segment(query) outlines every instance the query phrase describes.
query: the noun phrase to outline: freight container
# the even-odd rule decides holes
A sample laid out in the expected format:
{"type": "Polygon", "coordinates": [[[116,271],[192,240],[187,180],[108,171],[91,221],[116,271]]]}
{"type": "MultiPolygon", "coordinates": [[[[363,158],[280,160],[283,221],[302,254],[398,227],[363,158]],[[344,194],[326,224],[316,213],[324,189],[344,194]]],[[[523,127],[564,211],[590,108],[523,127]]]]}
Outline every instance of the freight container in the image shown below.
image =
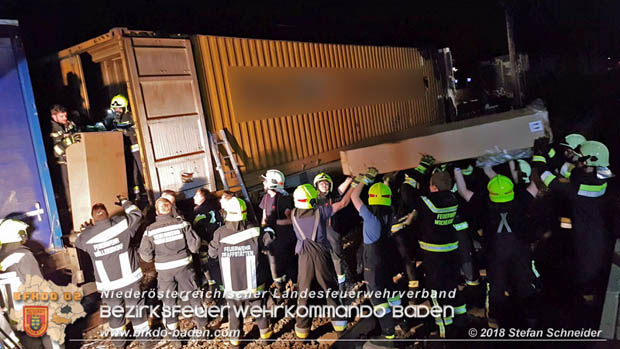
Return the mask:
{"type": "Polygon", "coordinates": [[[83,114],[90,123],[102,119],[112,96],[121,92],[129,97],[130,107],[136,121],[148,188],[155,197],[166,188],[191,194],[202,185],[213,191],[217,186],[207,137],[209,133],[226,129],[247,184],[259,184],[259,174],[269,168],[278,168],[289,174],[306,170],[338,159],[340,150],[360,142],[366,142],[399,130],[444,122],[443,88],[438,68],[434,68],[434,56],[413,48],[362,46],[249,39],[196,35],[161,36],[155,33],[117,28],[103,35],[62,51],[46,62],[43,70],[48,104],[52,104],[53,90],[57,98],[83,114]],[[192,181],[188,182],[184,173],[193,173],[192,181]]]}
{"type": "Polygon", "coordinates": [[[0,20],[0,92],[0,104],[3,108],[2,123],[0,130],[0,218],[17,218],[30,225],[30,239],[28,243],[36,253],[38,248],[49,251],[63,248],[61,238],[62,234],[52,185],[35,104],[28,68],[21,41],[17,21],[11,20],[0,20]]]}

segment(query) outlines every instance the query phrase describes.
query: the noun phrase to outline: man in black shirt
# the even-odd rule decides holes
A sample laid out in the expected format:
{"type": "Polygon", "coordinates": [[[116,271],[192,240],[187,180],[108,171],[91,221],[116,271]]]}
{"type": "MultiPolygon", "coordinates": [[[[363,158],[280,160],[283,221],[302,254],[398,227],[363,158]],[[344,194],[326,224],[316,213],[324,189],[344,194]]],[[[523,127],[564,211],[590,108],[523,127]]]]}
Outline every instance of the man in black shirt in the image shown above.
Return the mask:
{"type": "Polygon", "coordinates": [[[294,207],[292,198],[284,189],[285,176],[281,171],[271,169],[267,171],[263,177],[263,185],[266,192],[259,206],[263,212],[261,223],[261,227],[268,227],[275,231],[275,238],[268,248],[269,262],[273,281],[277,293],[282,291],[288,278],[295,282],[297,279],[297,260],[294,254],[296,239],[290,218],[291,209],[294,207]]]}

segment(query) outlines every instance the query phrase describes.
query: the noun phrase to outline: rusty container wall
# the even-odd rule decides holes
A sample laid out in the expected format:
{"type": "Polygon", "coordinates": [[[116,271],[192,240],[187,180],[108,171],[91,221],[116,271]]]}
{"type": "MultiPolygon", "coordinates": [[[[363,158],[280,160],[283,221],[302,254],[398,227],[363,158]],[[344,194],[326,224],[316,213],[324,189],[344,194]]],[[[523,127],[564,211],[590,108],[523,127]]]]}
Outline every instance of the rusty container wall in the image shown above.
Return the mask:
{"type": "Polygon", "coordinates": [[[246,39],[198,35],[194,37],[198,72],[202,87],[208,126],[212,130],[226,129],[233,137],[238,146],[241,168],[250,184],[256,183],[258,172],[274,167],[292,173],[339,159],[338,150],[359,142],[370,141],[393,132],[418,126],[440,123],[444,120],[438,105],[438,97],[441,93],[441,83],[434,74],[432,61],[423,57],[416,48],[377,47],[246,39]],[[366,100],[359,99],[368,91],[358,91],[350,95],[345,91],[335,91],[343,95],[338,101],[328,96],[308,98],[316,104],[309,105],[303,101],[304,96],[297,96],[286,91],[298,83],[316,84],[300,91],[316,92],[312,88],[328,89],[337,84],[345,90],[356,81],[368,81],[375,78],[392,86],[403,86],[404,91],[396,90],[392,96],[386,95],[366,100]],[[274,91],[282,92],[282,96],[298,98],[297,103],[261,104],[260,98],[277,100],[282,97],[268,94],[274,91]],[[253,98],[251,88],[255,86],[264,86],[255,90],[258,97],[253,98]],[[263,81],[266,76],[276,77],[267,82],[263,81]]]}
{"type": "Polygon", "coordinates": [[[138,133],[141,137],[141,152],[147,166],[146,175],[150,177],[151,189],[157,193],[169,189],[191,195],[199,188],[206,187],[211,190],[215,190],[215,185],[207,132],[190,39],[123,37],[123,44],[129,75],[129,81],[138,133]]]}
{"type": "Polygon", "coordinates": [[[110,99],[118,93],[127,96],[136,127],[146,187],[155,199],[160,192],[167,189],[184,192],[190,197],[196,189],[205,186],[211,190],[215,190],[215,184],[204,116],[190,39],[186,38],[161,38],[150,32],[131,31],[124,28],[116,28],[98,37],[59,52],[57,61],[63,76],[78,76],[77,83],[81,95],[74,98],[80,99],[90,117],[90,122],[100,121],[109,107],[110,99]]]}

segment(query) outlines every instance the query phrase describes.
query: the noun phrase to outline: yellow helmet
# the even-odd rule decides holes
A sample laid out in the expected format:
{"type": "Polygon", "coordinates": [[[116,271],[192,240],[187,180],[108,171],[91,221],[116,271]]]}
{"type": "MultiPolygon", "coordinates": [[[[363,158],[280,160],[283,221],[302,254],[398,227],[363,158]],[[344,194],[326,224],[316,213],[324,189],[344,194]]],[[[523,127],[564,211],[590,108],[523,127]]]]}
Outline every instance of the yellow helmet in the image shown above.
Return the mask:
{"type": "Polygon", "coordinates": [[[13,243],[25,242],[27,238],[27,229],[29,225],[21,221],[13,219],[0,219],[0,246],[4,244],[13,243]]]}
{"type": "Polygon", "coordinates": [[[225,220],[231,222],[245,221],[247,218],[247,207],[246,203],[243,199],[237,198],[232,198],[227,200],[222,201],[222,208],[226,211],[226,215],[225,220]]]}
{"type": "Polygon", "coordinates": [[[585,157],[587,157],[586,162],[586,166],[598,166],[605,167],[609,166],[609,152],[607,147],[603,143],[596,141],[587,141],[582,143],[580,149],[581,154],[585,157]]]}
{"type": "Polygon", "coordinates": [[[123,108],[125,112],[126,111],[128,106],[128,102],[127,98],[120,94],[113,97],[110,103],[110,107],[111,109],[118,108],[123,108]]]}
{"type": "Polygon", "coordinates": [[[333,189],[333,182],[330,176],[326,173],[323,172],[318,174],[314,177],[313,183],[315,188],[318,188],[318,184],[323,181],[327,181],[329,184],[329,191],[330,193],[333,189]]]}
{"type": "Polygon", "coordinates": [[[368,205],[374,205],[391,206],[391,198],[392,194],[391,190],[389,186],[383,183],[379,182],[372,185],[369,189],[369,194],[368,205]]]}
{"type": "Polygon", "coordinates": [[[492,202],[500,203],[511,202],[514,198],[514,185],[512,181],[507,177],[502,175],[497,175],[488,182],[487,188],[489,192],[489,197],[492,202]]]}
{"type": "Polygon", "coordinates": [[[315,206],[318,195],[317,191],[312,185],[308,184],[299,185],[295,190],[293,194],[295,207],[301,209],[311,209],[315,206]]]}

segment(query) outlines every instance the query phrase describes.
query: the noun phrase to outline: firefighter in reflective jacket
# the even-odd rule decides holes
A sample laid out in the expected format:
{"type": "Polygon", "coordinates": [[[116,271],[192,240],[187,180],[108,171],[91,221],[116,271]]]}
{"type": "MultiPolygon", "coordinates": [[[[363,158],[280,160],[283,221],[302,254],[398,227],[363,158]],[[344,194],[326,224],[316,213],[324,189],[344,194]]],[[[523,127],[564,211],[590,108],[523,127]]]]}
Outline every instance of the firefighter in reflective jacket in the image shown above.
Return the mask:
{"type": "MultiPolygon", "coordinates": [[[[572,171],[576,168],[578,160],[580,156],[579,152],[581,144],[586,143],[586,138],[579,134],[568,134],[559,144],[549,145],[547,138],[539,138],[534,146],[538,150],[532,158],[532,165],[537,168],[542,169],[549,171],[558,177],[568,179],[571,177],[572,171]]],[[[559,196],[552,197],[552,198],[552,206],[554,210],[554,216],[558,217],[561,229],[572,229],[572,218],[570,202],[559,196]]]]}
{"type": "Polygon", "coordinates": [[[209,243],[213,240],[214,232],[224,224],[223,219],[220,213],[220,204],[216,196],[204,188],[200,188],[196,192],[193,198],[194,204],[192,227],[201,239],[201,246],[199,255],[201,268],[204,276],[204,280],[203,286],[207,285],[210,296],[216,289],[216,285],[221,282],[220,274],[217,259],[209,258],[208,249],[209,243]]]}
{"type": "Polygon", "coordinates": [[[58,343],[51,341],[48,335],[38,338],[31,338],[23,332],[23,328],[12,328],[7,315],[11,309],[21,315],[23,307],[23,301],[15,301],[13,295],[25,281],[28,275],[43,277],[38,263],[30,249],[23,245],[28,237],[27,230],[29,226],[25,223],[14,219],[0,219],[0,307],[0,328],[2,332],[0,336],[0,347],[14,348],[19,345],[25,348],[59,348],[58,343]]]}
{"type": "MultiPolygon", "coordinates": [[[[343,292],[353,286],[347,279],[347,274],[351,275],[345,259],[341,234],[336,230],[334,217],[329,219],[327,227],[327,236],[331,249],[331,254],[337,276],[340,291],[343,292]]],[[[316,175],[313,181],[313,185],[317,190],[318,194],[317,203],[320,206],[329,206],[341,199],[341,195],[345,193],[354,178],[348,177],[337,189],[337,193],[333,191],[333,182],[331,177],[326,173],[323,172],[316,175]]]]}
{"type": "MultiPolygon", "coordinates": [[[[369,188],[368,195],[368,206],[364,205],[360,197],[363,187],[372,183],[377,173],[375,169],[369,169],[369,173],[357,177],[354,183],[358,183],[352,193],[352,201],[363,220],[363,249],[364,279],[367,283],[368,290],[375,294],[382,293],[386,290],[393,290],[391,276],[391,268],[388,262],[389,250],[385,244],[390,232],[392,212],[391,207],[391,199],[392,193],[389,187],[383,183],[376,183],[369,188]]],[[[381,340],[390,340],[395,339],[395,324],[391,310],[391,306],[400,305],[400,298],[391,299],[381,298],[375,296],[370,299],[377,315],[381,329],[381,340]]]]}
{"type": "Polygon", "coordinates": [[[421,194],[428,182],[429,178],[429,174],[435,160],[432,156],[424,154],[419,165],[413,171],[405,173],[403,181],[398,191],[399,199],[395,205],[394,216],[392,219],[391,236],[395,240],[395,245],[404,264],[408,280],[408,286],[410,290],[415,292],[419,286],[419,282],[416,273],[415,261],[409,248],[411,245],[407,238],[411,236],[412,228],[410,225],[413,215],[415,201],[421,194]]]}
{"type": "MultiPolygon", "coordinates": [[[[570,178],[572,170],[576,167],[576,163],[579,157],[579,147],[586,141],[585,137],[579,134],[569,134],[558,144],[541,147],[542,143],[538,143],[537,149],[539,150],[538,153],[534,154],[532,161],[536,167],[544,166],[549,170],[555,174],[566,178],[570,178]]],[[[546,138],[541,138],[538,142],[543,141],[547,143],[549,142],[546,138]]]]}
{"type": "MultiPolygon", "coordinates": [[[[176,297],[171,296],[175,291],[179,292],[181,300],[188,302],[193,309],[196,321],[200,330],[204,327],[208,321],[200,298],[194,297],[191,293],[198,289],[195,280],[195,274],[192,264],[192,254],[198,253],[201,244],[200,240],[188,222],[172,217],[172,204],[166,198],[159,198],[155,204],[156,214],[156,221],[146,228],[139,249],[140,256],[147,262],[155,261],[154,265],[157,272],[158,293],[163,296],[162,302],[164,307],[171,309],[176,305],[176,297]]],[[[164,320],[167,329],[173,331],[177,329],[178,325],[176,316],[168,316],[164,320]]]]}
{"type": "MultiPolygon", "coordinates": [[[[66,157],[66,149],[70,146],[80,141],[80,135],[75,133],[77,132],[76,125],[67,118],[67,111],[65,107],[59,105],[55,105],[50,108],[51,119],[51,131],[50,136],[53,146],[53,152],[56,162],[56,166],[51,169],[54,170],[53,177],[55,188],[56,198],[59,203],[61,209],[69,210],[71,206],[66,157]]],[[[63,226],[68,223],[63,222],[63,226]]]]}
{"type": "Polygon", "coordinates": [[[293,207],[292,198],[284,188],[285,180],[284,174],[280,170],[270,169],[262,177],[264,190],[266,192],[259,205],[263,212],[261,223],[262,227],[270,227],[275,233],[275,238],[268,248],[268,254],[272,278],[274,282],[275,292],[279,295],[284,288],[288,278],[294,283],[297,279],[297,261],[294,254],[294,247],[296,240],[290,218],[290,212],[293,207]]]}
{"type": "Polygon", "coordinates": [[[126,97],[120,94],[111,98],[110,107],[113,113],[110,118],[106,118],[108,129],[115,129],[123,132],[127,176],[129,191],[132,199],[137,200],[141,194],[145,194],[143,171],[142,162],[140,156],[140,150],[133,117],[129,110],[129,104],[126,97]]]}
{"type": "MultiPolygon", "coordinates": [[[[243,309],[248,307],[256,309],[263,309],[266,305],[265,293],[269,270],[267,258],[262,252],[271,239],[271,234],[261,233],[261,229],[255,226],[247,221],[247,206],[244,200],[237,198],[223,201],[225,213],[225,225],[217,229],[209,246],[209,257],[218,259],[223,280],[224,294],[229,307],[229,327],[231,331],[242,333],[243,329],[243,309]]],[[[258,324],[261,339],[270,339],[272,332],[268,317],[260,317],[255,318],[258,324]]],[[[240,346],[239,337],[230,337],[232,346],[240,346]]]]}
{"type": "MultiPolygon", "coordinates": [[[[580,157],[577,167],[572,171],[570,182],[562,181],[553,173],[543,166],[539,170],[541,180],[552,192],[561,195],[571,203],[573,224],[572,235],[573,244],[576,255],[576,282],[578,291],[586,302],[591,302],[597,290],[598,279],[609,262],[606,258],[608,246],[607,233],[602,215],[605,202],[604,196],[607,186],[607,180],[614,176],[609,169],[609,153],[607,147],[602,143],[595,141],[586,141],[580,145],[580,157]]],[[[535,153],[539,156],[544,156],[544,149],[536,148],[535,153]]]]}
{"type": "MultiPolygon", "coordinates": [[[[310,184],[304,184],[297,187],[293,194],[295,207],[291,213],[291,218],[297,238],[295,252],[298,256],[298,282],[299,296],[297,304],[298,308],[307,306],[308,302],[307,294],[315,280],[323,290],[338,290],[338,283],[330,253],[330,246],[327,236],[327,226],[329,218],[349,204],[352,190],[348,190],[341,201],[325,206],[317,206],[317,200],[318,194],[315,188],[310,184]]],[[[298,338],[305,339],[310,335],[311,319],[307,316],[301,316],[298,309],[295,327],[295,331],[298,338]]],[[[336,331],[344,331],[347,321],[343,318],[334,318],[331,323],[336,331]]],[[[328,305],[333,307],[342,305],[338,297],[332,297],[331,292],[326,300],[328,305]]]]}
{"type": "MultiPolygon", "coordinates": [[[[455,181],[452,191],[458,199],[459,211],[453,224],[459,243],[458,253],[459,257],[461,274],[465,283],[465,287],[463,293],[466,303],[471,307],[483,307],[486,292],[484,286],[480,284],[479,265],[479,260],[485,257],[482,249],[476,250],[474,247],[474,240],[479,241],[482,248],[482,243],[477,233],[481,228],[480,212],[482,208],[474,206],[474,204],[466,201],[456,194],[458,189],[455,181]]],[[[477,190],[483,190],[486,182],[486,177],[474,166],[475,160],[468,159],[451,164],[453,169],[455,167],[461,168],[461,172],[468,187],[477,190]]]]}
{"type": "MultiPolygon", "coordinates": [[[[456,230],[453,226],[458,208],[458,200],[451,191],[452,185],[452,177],[446,171],[437,171],[432,174],[429,186],[429,194],[420,196],[413,205],[418,213],[416,218],[419,230],[416,234],[421,251],[422,249],[423,268],[425,275],[425,288],[436,291],[452,291],[458,288],[459,280],[459,272],[460,264],[457,250],[459,246],[456,230]]],[[[463,325],[466,306],[461,299],[459,292],[454,299],[436,297],[432,295],[430,301],[433,306],[442,306],[449,305],[454,306],[454,318],[440,314],[435,317],[435,323],[439,329],[440,338],[453,337],[463,325]]]]}
{"type": "MultiPolygon", "coordinates": [[[[142,218],[142,213],[138,207],[126,200],[120,200],[120,204],[126,214],[109,217],[106,207],[100,203],[93,205],[91,212],[93,224],[88,226],[79,234],[75,244],[77,248],[84,251],[90,256],[95,273],[97,290],[102,293],[102,301],[113,309],[120,306],[126,310],[132,308],[143,306],[145,302],[144,298],[138,297],[120,298],[106,295],[106,291],[139,292],[141,279],[143,275],[135,248],[130,246],[131,240],[135,235],[142,218]]],[[[109,318],[110,332],[113,337],[121,336],[125,330],[125,316],[109,318]]],[[[146,316],[131,318],[134,332],[137,338],[145,335],[149,328],[146,316]]],[[[122,347],[123,342],[116,342],[117,345],[122,347]]],[[[144,342],[145,345],[151,342],[144,342]]]]}
{"type": "Polygon", "coordinates": [[[468,190],[459,168],[455,168],[454,173],[460,195],[468,202],[482,202],[485,207],[484,214],[484,225],[483,229],[488,245],[488,276],[489,280],[488,295],[488,322],[490,327],[497,328],[500,315],[506,320],[509,315],[513,319],[515,314],[509,314],[507,310],[508,301],[505,293],[509,291],[518,300],[519,306],[529,326],[535,326],[536,295],[535,282],[535,271],[526,234],[528,233],[527,220],[527,212],[538,191],[536,186],[533,182],[526,188],[522,187],[515,193],[513,182],[507,177],[496,174],[491,168],[486,168],[485,172],[491,178],[487,185],[488,197],[481,193],[468,190]]]}

